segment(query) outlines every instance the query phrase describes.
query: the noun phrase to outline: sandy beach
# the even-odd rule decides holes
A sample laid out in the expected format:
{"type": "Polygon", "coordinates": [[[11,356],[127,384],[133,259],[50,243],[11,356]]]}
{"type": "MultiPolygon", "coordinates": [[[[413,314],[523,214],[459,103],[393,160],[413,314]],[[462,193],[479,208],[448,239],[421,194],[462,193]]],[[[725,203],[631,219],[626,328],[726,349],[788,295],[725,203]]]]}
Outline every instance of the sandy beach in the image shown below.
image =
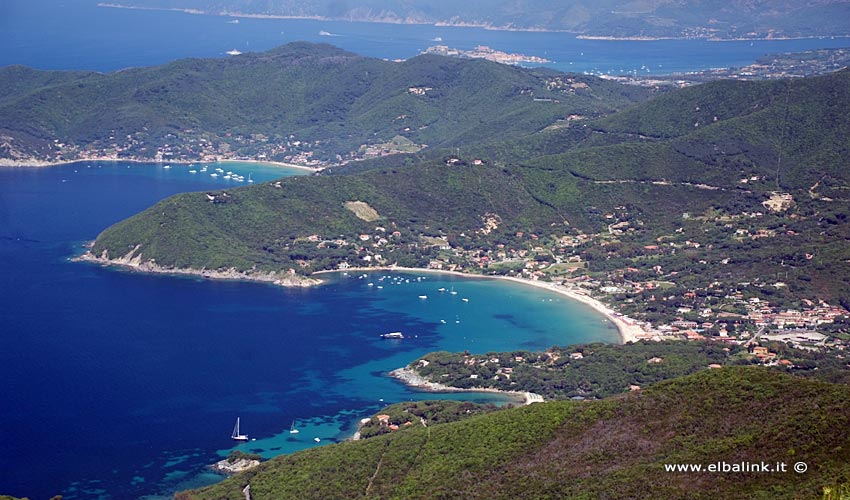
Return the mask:
{"type": "Polygon", "coordinates": [[[322,171],[326,167],[312,167],[282,162],[262,160],[244,159],[222,159],[212,163],[219,163],[223,164],[228,163],[254,163],[262,165],[267,165],[298,169],[314,172],[322,171]]]}
{"type": "Polygon", "coordinates": [[[312,273],[315,275],[328,273],[351,272],[372,272],[379,271],[424,273],[439,274],[447,274],[467,278],[492,279],[499,279],[544,289],[554,292],[586,305],[603,315],[617,327],[623,343],[633,342],[637,340],[639,334],[645,333],[641,327],[627,322],[614,311],[601,302],[580,291],[548,282],[537,281],[521,278],[502,276],[485,276],[460,272],[418,268],[387,266],[389,267],[355,268],[351,268],[344,270],[331,270],[312,273]]]}
{"type": "Polygon", "coordinates": [[[254,163],[260,165],[264,165],[297,169],[313,172],[318,172],[326,167],[316,168],[288,163],[271,161],[250,159],[225,159],[167,160],[146,159],[132,158],[134,159],[111,157],[92,157],[70,160],[48,161],[31,159],[17,160],[5,158],[0,158],[0,167],[15,168],[35,168],[57,166],[77,163],[94,162],[115,162],[145,164],[162,164],[189,165],[202,163],[213,164],[238,163],[254,163]]]}

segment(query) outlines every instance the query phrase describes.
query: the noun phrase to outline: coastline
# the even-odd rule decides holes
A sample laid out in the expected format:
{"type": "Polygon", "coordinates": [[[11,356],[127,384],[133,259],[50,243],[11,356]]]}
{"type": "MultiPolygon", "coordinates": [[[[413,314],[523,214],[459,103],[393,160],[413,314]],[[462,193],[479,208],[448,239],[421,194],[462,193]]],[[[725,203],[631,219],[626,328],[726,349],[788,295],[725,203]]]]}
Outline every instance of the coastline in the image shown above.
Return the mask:
{"type": "Polygon", "coordinates": [[[557,293],[590,307],[613,323],[618,330],[622,343],[635,342],[644,331],[641,327],[628,323],[614,311],[602,302],[579,291],[551,283],[507,276],[501,276],[479,275],[454,271],[449,271],[430,269],[393,266],[383,266],[385,267],[357,268],[351,268],[344,270],[331,270],[314,272],[313,275],[330,273],[349,272],[369,272],[380,271],[446,274],[467,278],[494,279],[499,279],[544,289],[557,293]]]}
{"type": "Polygon", "coordinates": [[[616,312],[600,301],[582,292],[552,283],[507,276],[487,276],[461,272],[410,267],[392,266],[370,267],[356,267],[343,270],[330,270],[316,271],[308,277],[274,271],[260,272],[249,272],[239,271],[234,268],[213,270],[208,269],[164,267],[149,261],[143,261],[137,246],[122,257],[112,258],[107,255],[96,256],[89,250],[69,260],[76,262],[86,262],[106,266],[118,266],[136,272],[156,274],[195,276],[210,279],[259,282],[286,287],[308,287],[321,285],[323,281],[312,276],[332,273],[353,272],[403,272],[452,275],[468,279],[499,279],[544,289],[561,295],[590,307],[607,319],[617,328],[622,343],[636,342],[644,332],[640,326],[628,323],[616,312]]]}
{"type": "Polygon", "coordinates": [[[186,268],[176,268],[164,267],[152,262],[142,262],[141,255],[132,257],[139,247],[138,246],[123,257],[115,259],[105,256],[96,256],[89,249],[81,255],[70,258],[74,262],[84,262],[96,264],[107,267],[112,266],[118,266],[136,272],[155,274],[194,276],[210,279],[236,281],[245,281],[258,282],[287,287],[309,287],[321,284],[323,282],[317,279],[286,274],[278,274],[274,271],[248,273],[231,268],[226,270],[217,270],[186,268]]]}
{"type": "Polygon", "coordinates": [[[142,164],[164,164],[187,165],[202,163],[214,164],[237,163],[256,163],[256,164],[305,170],[315,173],[328,167],[317,168],[288,163],[272,161],[249,159],[219,159],[211,160],[207,159],[187,160],[165,160],[129,158],[103,157],[91,157],[78,159],[57,161],[37,160],[32,159],[28,160],[14,160],[6,158],[0,158],[0,168],[41,168],[89,162],[116,162],[142,164]]]}
{"type": "MultiPolygon", "coordinates": [[[[507,25],[497,26],[488,23],[455,21],[431,21],[394,18],[339,18],[317,15],[256,14],[239,12],[232,12],[224,10],[217,12],[188,8],[149,7],[118,3],[100,2],[96,7],[132,10],[177,12],[192,15],[205,15],[238,19],[301,20],[409,25],[419,25],[449,28],[474,28],[492,31],[546,33],[558,33],[575,34],[577,39],[601,41],[649,41],[672,40],[702,40],[715,42],[734,41],[765,41],[813,39],[826,37],[826,35],[792,36],[741,38],[694,37],[680,36],[629,36],[621,37],[606,35],[581,34],[573,30],[535,27],[519,27],[507,25]]],[[[829,35],[834,38],[850,38],[849,35],[829,35]]]]}
{"type": "MultiPolygon", "coordinates": [[[[321,167],[319,168],[300,165],[289,163],[273,161],[248,159],[224,159],[206,163],[217,163],[221,164],[230,163],[253,163],[261,165],[267,165],[290,168],[305,170],[316,173],[328,167],[321,167]]],[[[340,165],[330,165],[329,167],[335,167],[340,165]]],[[[199,162],[190,162],[194,164],[199,162]]]]}
{"type": "Polygon", "coordinates": [[[545,401],[541,395],[529,392],[510,391],[488,388],[473,388],[467,389],[454,387],[429,381],[408,367],[404,367],[390,371],[389,375],[410,387],[418,389],[426,392],[468,392],[491,393],[501,394],[523,399],[523,405],[530,405],[530,404],[545,401]]]}

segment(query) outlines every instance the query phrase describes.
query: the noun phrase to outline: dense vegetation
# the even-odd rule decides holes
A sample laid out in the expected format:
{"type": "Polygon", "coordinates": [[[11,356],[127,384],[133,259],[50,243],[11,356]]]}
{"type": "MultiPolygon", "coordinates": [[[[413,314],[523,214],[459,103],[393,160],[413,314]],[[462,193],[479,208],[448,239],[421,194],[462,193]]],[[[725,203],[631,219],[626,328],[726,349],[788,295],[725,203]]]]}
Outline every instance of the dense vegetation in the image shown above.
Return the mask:
{"type": "Polygon", "coordinates": [[[424,426],[452,422],[494,411],[499,408],[493,404],[482,405],[470,402],[443,400],[427,400],[421,401],[399,403],[385,407],[360,426],[359,433],[361,438],[365,439],[392,432],[412,426],[424,426]],[[384,416],[383,420],[379,416],[384,416]]]}
{"type": "Polygon", "coordinates": [[[594,116],[608,113],[650,95],[645,89],[624,87],[591,77],[576,76],[576,81],[590,85],[581,92],[563,96],[547,88],[554,72],[547,70],[527,70],[480,60],[470,61],[423,55],[400,63],[362,57],[328,45],[293,43],[263,53],[249,53],[227,58],[181,60],[161,66],[128,69],[111,73],[40,71],[14,66],[0,69],[0,134],[3,138],[0,158],[72,159],[84,153],[124,157],[196,160],[205,155],[234,155],[277,160],[335,162],[362,157],[370,145],[376,153],[388,148],[402,151],[427,146],[455,147],[469,143],[528,134],[572,113],[594,116]]]}
{"type": "Polygon", "coordinates": [[[669,0],[636,3],[628,0],[578,0],[556,3],[540,0],[526,0],[520,4],[505,0],[472,0],[460,3],[449,0],[363,0],[353,3],[325,0],[290,2],[272,2],[257,0],[135,0],[129,4],[170,8],[191,8],[210,13],[233,13],[314,17],[361,21],[461,24],[476,24],[505,28],[562,30],[598,36],[716,37],[720,38],[848,35],[846,20],[850,14],[846,2],[839,0],[821,0],[805,2],[789,2],[774,0],[763,0],[759,2],[698,0],[684,2],[669,0]]]}
{"type": "Polygon", "coordinates": [[[850,436],[845,432],[850,416],[845,410],[850,401],[849,387],[802,379],[760,368],[732,367],[706,371],[660,383],[621,397],[595,401],[543,403],[471,417],[461,421],[425,427],[412,425],[406,430],[361,441],[328,446],[273,459],[258,468],[205,489],[179,494],[179,499],[241,499],[247,484],[253,499],[291,498],[658,498],[670,499],[749,498],[780,499],[819,498],[824,487],[846,483],[850,468],[850,436]],[[788,473],[736,473],[738,474],[665,472],[664,464],[708,464],[724,461],[728,463],[752,462],[787,463],[788,473]],[[802,474],[791,472],[792,464],[806,461],[809,470],[802,474]]]}
{"type": "MultiPolygon", "coordinates": [[[[515,351],[480,354],[439,352],[430,353],[411,363],[409,367],[428,380],[461,389],[483,388],[536,393],[548,399],[587,398],[603,398],[623,393],[654,383],[686,375],[715,366],[756,364],[760,362],[746,346],[708,341],[670,341],[656,342],[644,341],[620,345],[602,344],[598,343],[565,347],[554,347],[544,352],[515,351]]],[[[804,376],[814,377],[832,382],[850,382],[850,369],[842,359],[824,355],[817,350],[796,349],[780,342],[763,342],[765,346],[777,356],[773,361],[786,360],[773,368],[804,376]]]]}
{"type": "MultiPolygon", "coordinates": [[[[621,279],[655,279],[660,268],[684,290],[719,282],[760,283],[758,293],[772,294],[771,300],[792,304],[795,296],[849,302],[850,274],[845,267],[850,255],[846,244],[850,178],[842,160],[850,154],[850,70],[821,77],[773,82],[716,82],[675,91],[596,120],[564,120],[531,135],[484,143],[465,143],[463,150],[435,148],[337,169],[333,174],[283,180],[277,183],[230,191],[212,203],[203,193],[176,196],[103,232],[93,251],[119,258],[139,246],[134,255],[165,266],[273,270],[294,269],[301,274],[344,264],[426,265],[439,254],[439,245],[425,243],[422,237],[442,237],[455,252],[490,252],[501,246],[518,248],[525,244],[517,234],[542,235],[552,239],[584,233],[609,233],[612,222],[625,223],[629,229],[603,242],[578,249],[590,272],[605,275],[615,270],[630,269],[621,279]],[[351,201],[367,202],[381,217],[370,223],[344,208],[351,201]],[[794,201],[782,210],[770,211],[762,204],[777,192],[787,193],[794,201]],[[376,226],[399,235],[376,247],[376,226]],[[764,290],[762,283],[785,282],[788,288],[764,290]],[[687,248],[681,251],[660,249],[659,243],[687,248]],[[499,222],[491,231],[483,229],[488,218],[499,222]],[[363,233],[372,237],[366,244],[358,239],[363,233]]],[[[656,303],[660,315],[675,304],[656,303]]],[[[615,101],[625,95],[606,87],[615,101]]],[[[480,268],[484,272],[501,272],[495,266],[480,268]]]]}

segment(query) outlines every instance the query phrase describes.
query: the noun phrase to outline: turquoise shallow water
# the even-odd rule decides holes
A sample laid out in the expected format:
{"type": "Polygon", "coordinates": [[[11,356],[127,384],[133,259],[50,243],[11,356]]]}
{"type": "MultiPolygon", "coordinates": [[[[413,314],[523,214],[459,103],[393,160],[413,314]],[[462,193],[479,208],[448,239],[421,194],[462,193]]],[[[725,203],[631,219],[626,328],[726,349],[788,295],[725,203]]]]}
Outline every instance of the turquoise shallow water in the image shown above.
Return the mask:
{"type": "MultiPolygon", "coordinates": [[[[430,351],[541,349],[554,345],[596,340],[618,341],[617,331],[598,314],[551,292],[497,280],[467,279],[447,275],[385,274],[325,274],[326,284],[308,289],[286,289],[263,284],[141,274],[67,261],[104,228],[173,193],[224,187],[222,180],[189,173],[190,166],[94,162],[33,169],[0,169],[0,319],[0,394],[2,398],[0,454],[0,491],[17,496],[122,499],[164,494],[219,479],[204,468],[234,447],[229,434],[238,415],[244,432],[257,439],[239,446],[269,456],[314,446],[348,438],[358,420],[388,403],[439,396],[410,390],[385,374],[430,351]],[[402,341],[381,340],[379,334],[397,330],[413,337],[402,341]],[[291,436],[287,430],[295,420],[301,432],[291,436]],[[457,296],[436,291],[455,288],[457,296]]],[[[221,166],[261,181],[299,172],[252,164],[221,166]]],[[[503,397],[485,393],[483,400],[504,401],[503,397]]]]}

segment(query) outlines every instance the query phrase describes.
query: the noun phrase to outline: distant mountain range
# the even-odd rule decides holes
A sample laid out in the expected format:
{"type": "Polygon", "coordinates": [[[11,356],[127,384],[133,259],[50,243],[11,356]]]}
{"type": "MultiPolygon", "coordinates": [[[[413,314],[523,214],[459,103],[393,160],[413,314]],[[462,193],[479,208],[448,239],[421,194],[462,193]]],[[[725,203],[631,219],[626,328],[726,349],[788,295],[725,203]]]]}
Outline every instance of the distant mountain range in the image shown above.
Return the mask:
{"type": "Polygon", "coordinates": [[[461,2],[450,0],[277,0],[117,0],[114,4],[143,8],[177,9],[209,14],[300,17],[358,21],[476,26],[499,29],[570,31],[585,36],[627,38],[688,37],[720,39],[801,37],[850,35],[850,0],[813,0],[802,2],[786,0],[576,0],[559,2],[550,0],[472,0],[461,2]]]}

